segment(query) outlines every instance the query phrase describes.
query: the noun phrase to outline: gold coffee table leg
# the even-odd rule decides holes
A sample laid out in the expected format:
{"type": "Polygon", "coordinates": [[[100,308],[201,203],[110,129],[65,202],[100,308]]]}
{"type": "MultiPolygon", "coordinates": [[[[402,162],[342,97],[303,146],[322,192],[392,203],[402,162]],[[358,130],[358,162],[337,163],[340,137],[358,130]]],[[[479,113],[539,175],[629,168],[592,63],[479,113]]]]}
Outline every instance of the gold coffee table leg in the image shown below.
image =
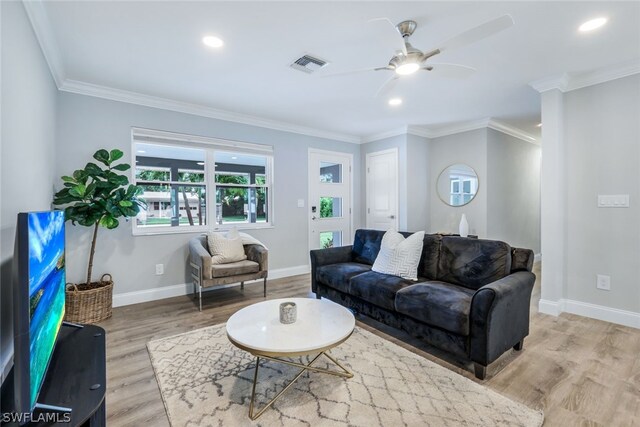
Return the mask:
{"type": "Polygon", "coordinates": [[[353,374],[349,371],[336,360],[325,352],[321,352],[307,364],[293,362],[268,356],[257,356],[253,382],[251,398],[249,408],[249,416],[251,420],[254,420],[261,416],[272,404],[296,382],[304,372],[309,371],[318,372],[346,378],[352,378],[353,374]],[[261,409],[256,413],[254,415],[254,405],[258,375],[259,363],[261,358],[301,368],[300,372],[273,398],[261,409]],[[324,355],[342,370],[342,372],[310,366],[322,355],[324,355]]]}

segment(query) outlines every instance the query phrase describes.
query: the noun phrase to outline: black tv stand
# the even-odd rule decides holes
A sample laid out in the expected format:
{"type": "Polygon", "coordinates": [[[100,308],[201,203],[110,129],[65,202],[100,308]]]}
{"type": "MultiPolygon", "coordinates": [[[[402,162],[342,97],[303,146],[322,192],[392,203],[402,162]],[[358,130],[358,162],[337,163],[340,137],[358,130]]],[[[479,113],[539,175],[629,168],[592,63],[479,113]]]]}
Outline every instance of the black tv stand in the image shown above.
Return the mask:
{"type": "MultiPolygon", "coordinates": [[[[39,421],[25,424],[29,426],[100,427],[106,426],[105,396],[106,388],[106,359],[105,330],[95,325],[83,325],[83,328],[61,327],[53,356],[37,401],[44,407],[72,408],[71,413],[38,408],[33,411],[33,419],[39,421]]],[[[13,370],[2,386],[1,408],[0,415],[13,412],[13,370]]],[[[19,426],[18,422],[3,423],[8,426],[19,426]]]]}

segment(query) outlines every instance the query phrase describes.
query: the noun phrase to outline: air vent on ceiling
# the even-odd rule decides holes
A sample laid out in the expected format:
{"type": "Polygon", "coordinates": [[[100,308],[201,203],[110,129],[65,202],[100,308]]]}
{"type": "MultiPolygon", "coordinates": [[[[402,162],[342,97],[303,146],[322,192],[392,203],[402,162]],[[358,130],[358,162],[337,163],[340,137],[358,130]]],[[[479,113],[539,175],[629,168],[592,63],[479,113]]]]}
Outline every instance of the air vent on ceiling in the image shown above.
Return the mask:
{"type": "Polygon", "coordinates": [[[318,70],[327,65],[327,62],[321,59],[308,55],[304,55],[289,65],[293,68],[310,74],[318,70]]]}

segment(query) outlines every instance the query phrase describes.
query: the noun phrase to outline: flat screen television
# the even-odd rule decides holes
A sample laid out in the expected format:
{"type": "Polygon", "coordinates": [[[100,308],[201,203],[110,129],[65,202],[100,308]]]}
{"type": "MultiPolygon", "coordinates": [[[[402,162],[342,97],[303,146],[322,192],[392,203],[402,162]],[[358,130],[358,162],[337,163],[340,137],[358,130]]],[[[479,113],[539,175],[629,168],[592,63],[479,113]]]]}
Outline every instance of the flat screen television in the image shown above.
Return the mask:
{"type": "Polygon", "coordinates": [[[16,264],[13,270],[16,274],[14,278],[14,379],[16,412],[27,413],[34,410],[54,349],[58,333],[61,327],[65,311],[65,217],[63,211],[19,213],[14,260],[16,264]]]}

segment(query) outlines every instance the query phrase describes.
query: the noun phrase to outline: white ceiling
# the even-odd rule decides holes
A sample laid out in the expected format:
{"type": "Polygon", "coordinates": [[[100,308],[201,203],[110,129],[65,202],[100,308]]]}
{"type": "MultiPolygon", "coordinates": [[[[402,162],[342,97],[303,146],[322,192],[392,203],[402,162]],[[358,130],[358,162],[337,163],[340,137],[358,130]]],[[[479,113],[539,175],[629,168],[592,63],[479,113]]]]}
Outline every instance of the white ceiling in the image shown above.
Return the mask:
{"type": "Polygon", "coordinates": [[[44,3],[45,23],[40,30],[52,38],[48,44],[56,50],[63,78],[354,136],[366,136],[409,125],[435,127],[490,117],[535,135],[539,134],[540,107],[539,94],[528,85],[531,81],[564,73],[582,72],[640,59],[640,2],[298,2],[58,1],[44,3]],[[388,76],[386,71],[322,78],[321,74],[385,65],[398,47],[392,30],[381,23],[367,23],[370,18],[387,17],[394,22],[413,18],[419,25],[410,42],[424,51],[459,33],[503,14],[511,14],[516,25],[478,43],[435,56],[433,62],[458,63],[477,68],[477,73],[467,81],[451,80],[421,71],[400,81],[394,92],[405,100],[399,108],[388,107],[386,98],[372,97],[388,76]],[[331,62],[323,71],[310,75],[291,69],[288,64],[307,52],[331,62]],[[609,24],[593,33],[581,34],[576,29],[583,22],[596,16],[608,16],[609,24]],[[221,50],[211,50],[200,42],[207,33],[220,36],[226,44],[221,50]]]}

